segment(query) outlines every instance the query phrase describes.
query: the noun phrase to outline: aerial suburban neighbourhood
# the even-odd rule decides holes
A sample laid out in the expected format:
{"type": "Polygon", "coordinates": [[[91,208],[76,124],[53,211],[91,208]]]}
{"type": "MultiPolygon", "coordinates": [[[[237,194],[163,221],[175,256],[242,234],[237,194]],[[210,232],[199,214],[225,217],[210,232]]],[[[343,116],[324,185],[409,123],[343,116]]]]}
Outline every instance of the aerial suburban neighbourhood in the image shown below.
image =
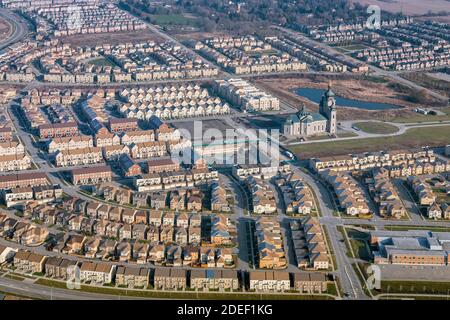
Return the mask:
{"type": "Polygon", "coordinates": [[[319,1],[218,1],[208,6],[205,1],[69,0],[0,0],[0,298],[55,299],[142,299],[291,300],[448,299],[450,283],[450,5],[407,8],[395,2],[380,2],[381,14],[371,26],[366,0],[319,1]]]}

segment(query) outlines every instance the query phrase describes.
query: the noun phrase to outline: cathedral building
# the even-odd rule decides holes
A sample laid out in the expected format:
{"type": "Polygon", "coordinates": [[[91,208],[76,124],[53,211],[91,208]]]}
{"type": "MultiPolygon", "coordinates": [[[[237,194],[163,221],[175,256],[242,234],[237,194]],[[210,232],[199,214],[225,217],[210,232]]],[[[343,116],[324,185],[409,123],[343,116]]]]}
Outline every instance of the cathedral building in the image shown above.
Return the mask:
{"type": "Polygon", "coordinates": [[[335,135],[337,126],[336,105],[335,95],[329,86],[327,91],[323,95],[319,105],[319,113],[313,113],[306,111],[304,107],[297,113],[287,118],[282,127],[282,133],[287,136],[309,137],[310,136],[326,134],[335,135]]]}

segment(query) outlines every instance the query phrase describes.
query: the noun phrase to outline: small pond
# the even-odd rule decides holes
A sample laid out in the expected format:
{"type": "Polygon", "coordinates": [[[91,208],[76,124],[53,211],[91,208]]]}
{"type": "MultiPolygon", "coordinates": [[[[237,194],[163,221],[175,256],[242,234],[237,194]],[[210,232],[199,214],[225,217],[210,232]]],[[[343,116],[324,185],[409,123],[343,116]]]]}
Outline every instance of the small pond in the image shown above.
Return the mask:
{"type": "MultiPolygon", "coordinates": [[[[363,101],[351,99],[343,98],[336,95],[335,97],[337,106],[353,107],[356,108],[370,110],[377,110],[398,109],[403,107],[391,104],[384,103],[363,101]]],[[[309,88],[298,88],[293,91],[298,95],[304,97],[318,104],[320,101],[325,91],[325,90],[321,89],[309,88]]]]}

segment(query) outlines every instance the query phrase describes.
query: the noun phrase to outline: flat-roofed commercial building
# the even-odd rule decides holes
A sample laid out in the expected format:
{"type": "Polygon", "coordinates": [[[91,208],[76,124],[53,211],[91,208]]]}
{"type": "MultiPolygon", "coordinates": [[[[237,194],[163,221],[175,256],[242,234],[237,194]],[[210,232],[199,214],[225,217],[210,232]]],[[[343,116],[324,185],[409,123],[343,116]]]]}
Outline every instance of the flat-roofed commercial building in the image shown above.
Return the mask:
{"type": "Polygon", "coordinates": [[[423,230],[411,230],[407,231],[374,231],[370,232],[370,238],[371,244],[377,244],[377,250],[373,252],[374,262],[378,264],[391,264],[414,265],[444,265],[448,264],[448,253],[450,250],[450,233],[446,232],[434,232],[423,230]]]}

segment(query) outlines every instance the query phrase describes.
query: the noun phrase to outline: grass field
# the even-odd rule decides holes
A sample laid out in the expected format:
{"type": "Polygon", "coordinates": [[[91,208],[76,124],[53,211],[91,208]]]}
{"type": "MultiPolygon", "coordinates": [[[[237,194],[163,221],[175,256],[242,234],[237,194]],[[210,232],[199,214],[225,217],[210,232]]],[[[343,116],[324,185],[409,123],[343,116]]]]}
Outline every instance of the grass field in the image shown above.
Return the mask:
{"type": "Polygon", "coordinates": [[[351,236],[351,231],[348,231],[350,244],[354,253],[356,257],[366,261],[370,261],[371,259],[371,254],[368,248],[367,240],[358,239],[351,236]]]}
{"type": "Polygon", "coordinates": [[[394,231],[398,231],[417,230],[423,230],[439,232],[450,232],[450,227],[429,226],[405,226],[393,225],[391,226],[387,226],[383,227],[387,230],[394,231]]]}
{"type": "Polygon", "coordinates": [[[394,116],[396,117],[388,117],[384,119],[383,120],[391,122],[404,123],[425,122],[429,122],[446,121],[450,120],[450,107],[446,107],[444,108],[439,108],[438,110],[443,112],[445,114],[439,115],[423,115],[418,113],[414,113],[412,116],[409,112],[409,114],[405,114],[405,116],[399,115],[394,116]]]}
{"type": "Polygon", "coordinates": [[[173,15],[150,15],[152,23],[155,23],[159,25],[195,25],[196,21],[195,19],[176,14],[171,14],[173,15]]]}
{"type": "Polygon", "coordinates": [[[401,293],[406,294],[411,293],[422,294],[449,294],[450,290],[450,282],[443,282],[435,281],[437,282],[429,281],[381,281],[381,293],[401,293]]]}
{"type": "Polygon", "coordinates": [[[395,126],[390,124],[379,122],[356,122],[358,123],[354,123],[354,126],[358,128],[367,133],[376,134],[389,134],[393,133],[398,132],[399,128],[395,126]]]}
{"type": "Polygon", "coordinates": [[[313,157],[357,153],[368,151],[373,151],[399,149],[417,147],[428,145],[429,146],[440,146],[449,144],[450,130],[450,125],[446,126],[431,127],[417,128],[412,128],[408,130],[403,134],[395,136],[374,138],[354,139],[339,141],[322,142],[297,145],[289,147],[290,150],[302,159],[313,157]]]}
{"type": "Polygon", "coordinates": [[[88,64],[96,66],[115,66],[115,64],[113,62],[106,58],[101,57],[89,61],[88,64]]]}
{"type": "Polygon", "coordinates": [[[342,132],[337,134],[339,138],[350,137],[356,137],[359,135],[353,132],[347,131],[346,132],[342,132]]]}

